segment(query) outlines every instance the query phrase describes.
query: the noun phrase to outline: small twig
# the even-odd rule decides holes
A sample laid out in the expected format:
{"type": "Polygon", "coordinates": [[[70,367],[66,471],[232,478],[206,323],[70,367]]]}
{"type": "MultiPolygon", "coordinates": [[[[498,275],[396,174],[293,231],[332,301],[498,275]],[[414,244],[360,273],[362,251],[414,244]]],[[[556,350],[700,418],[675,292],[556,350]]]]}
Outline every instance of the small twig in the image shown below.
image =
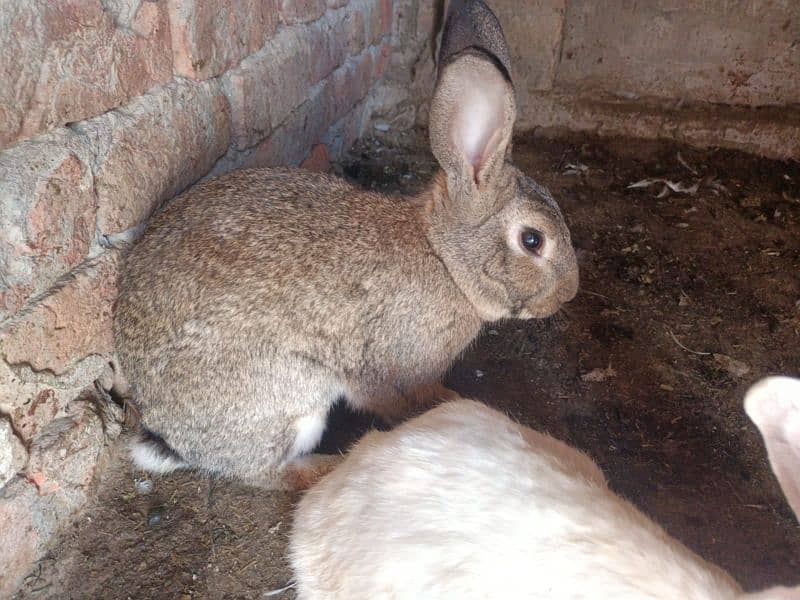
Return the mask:
{"type": "Polygon", "coordinates": [[[611,302],[610,298],[602,294],[594,292],[587,290],[581,289],[580,292],[585,294],[602,298],[610,302],[611,302]]]}
{"type": "Polygon", "coordinates": [[[679,163],[689,170],[692,174],[697,175],[698,171],[687,163],[682,156],[680,152],[678,152],[677,155],[677,159],[679,163]]]}
{"type": "Polygon", "coordinates": [[[681,348],[686,351],[697,355],[701,355],[706,356],[712,354],[709,352],[704,352],[690,349],[684,345],[680,342],[672,331],[668,327],[667,330],[670,335],[675,343],[681,348]]]}
{"type": "Polygon", "coordinates": [[[270,597],[279,595],[288,590],[292,588],[296,585],[294,581],[290,581],[283,587],[278,589],[267,591],[262,593],[262,597],[270,597]]]}

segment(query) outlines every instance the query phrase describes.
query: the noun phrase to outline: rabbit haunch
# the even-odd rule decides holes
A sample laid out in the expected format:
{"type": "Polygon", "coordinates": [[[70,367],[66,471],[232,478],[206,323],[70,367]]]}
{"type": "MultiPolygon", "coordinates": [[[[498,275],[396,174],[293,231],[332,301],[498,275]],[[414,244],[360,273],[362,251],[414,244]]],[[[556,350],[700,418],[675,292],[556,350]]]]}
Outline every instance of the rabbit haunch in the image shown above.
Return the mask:
{"type": "MultiPolygon", "coordinates": [[[[609,488],[600,470],[586,455],[553,438],[512,422],[508,417],[472,400],[455,400],[439,406],[392,431],[369,433],[352,449],[342,464],[308,491],[297,508],[289,546],[299,600],[424,599],[547,598],[552,600],[590,598],[686,600],[724,600],[729,599],[800,600],[800,588],[778,587],[746,595],[730,575],[696,555],[609,488]]],[[[745,409],[764,437],[771,465],[793,509],[800,507],[800,380],[772,377],[754,386],[747,394],[745,409]]]]}
{"type": "Polygon", "coordinates": [[[448,48],[461,50],[443,56],[431,109],[430,143],[442,170],[417,198],[397,198],[362,190],[332,176],[287,169],[242,170],[197,185],[168,204],[152,221],[123,268],[115,317],[115,337],[121,365],[142,418],[143,436],[134,446],[133,456],[141,467],[162,471],[177,467],[195,468],[273,488],[302,487],[335,464],[338,458],[304,454],[318,442],[329,408],[341,396],[355,409],[371,410],[393,422],[452,395],[438,380],[486,322],[506,318],[542,318],[551,315],[577,292],[578,270],[568,230],[554,199],[510,163],[510,143],[516,110],[512,86],[498,56],[507,61],[508,52],[494,15],[481,3],[472,2],[470,10],[447,22],[459,28],[448,48]],[[521,236],[531,234],[542,243],[532,252],[522,246],[521,236]],[[475,43],[464,45],[471,30],[475,43]]]}

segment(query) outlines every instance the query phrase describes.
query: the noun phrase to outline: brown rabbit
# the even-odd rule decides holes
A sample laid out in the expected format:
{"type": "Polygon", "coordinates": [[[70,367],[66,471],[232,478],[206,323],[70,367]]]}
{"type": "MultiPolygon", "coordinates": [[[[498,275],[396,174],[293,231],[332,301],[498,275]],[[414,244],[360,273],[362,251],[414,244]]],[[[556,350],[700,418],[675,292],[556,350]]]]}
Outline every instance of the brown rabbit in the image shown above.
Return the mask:
{"type": "Polygon", "coordinates": [[[142,416],[142,435],[131,448],[136,464],[155,473],[194,467],[269,488],[303,488],[334,464],[335,458],[308,454],[320,440],[330,406],[341,396],[354,408],[373,411],[392,422],[449,395],[438,379],[486,322],[507,318],[544,318],[577,293],[578,272],[568,230],[552,196],[507,161],[516,109],[505,42],[494,14],[480,0],[450,5],[439,62],[439,74],[431,109],[430,139],[441,170],[423,193],[407,200],[362,190],[334,177],[289,169],[244,170],[199,184],[178,197],[153,219],[123,270],[114,324],[120,362],[142,416]]]}

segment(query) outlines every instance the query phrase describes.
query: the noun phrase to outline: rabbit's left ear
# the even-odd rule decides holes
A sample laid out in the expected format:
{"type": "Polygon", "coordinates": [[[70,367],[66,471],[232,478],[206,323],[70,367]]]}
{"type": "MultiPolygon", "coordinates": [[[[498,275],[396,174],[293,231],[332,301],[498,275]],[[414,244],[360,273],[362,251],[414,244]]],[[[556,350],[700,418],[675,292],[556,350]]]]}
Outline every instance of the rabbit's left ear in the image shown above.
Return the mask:
{"type": "Polygon", "coordinates": [[[780,484],[786,498],[796,517],[800,520],[800,380],[788,377],[769,377],[758,382],[747,392],[744,405],[746,413],[759,429],[765,444],[772,469],[780,484]]]}
{"type": "Polygon", "coordinates": [[[450,0],[439,55],[438,78],[430,113],[430,131],[432,150],[441,166],[449,175],[465,183],[469,181],[480,187],[492,179],[502,166],[511,138],[516,112],[514,93],[510,78],[510,63],[507,46],[500,25],[494,13],[480,0],[450,0]]]}

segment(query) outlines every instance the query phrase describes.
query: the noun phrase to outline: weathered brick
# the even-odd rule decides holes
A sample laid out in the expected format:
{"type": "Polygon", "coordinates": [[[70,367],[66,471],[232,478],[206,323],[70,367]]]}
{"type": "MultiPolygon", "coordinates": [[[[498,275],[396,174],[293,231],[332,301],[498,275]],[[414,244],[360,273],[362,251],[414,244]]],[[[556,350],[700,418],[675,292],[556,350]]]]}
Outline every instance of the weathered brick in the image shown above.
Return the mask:
{"type": "Polygon", "coordinates": [[[370,2],[369,21],[369,45],[375,45],[384,37],[383,24],[383,12],[380,0],[374,0],[370,2]]]}
{"type": "Polygon", "coordinates": [[[34,563],[47,550],[47,542],[71,515],[85,503],[99,469],[106,438],[101,420],[86,402],[73,402],[71,415],[53,422],[45,433],[32,444],[30,461],[24,477],[14,478],[4,487],[0,496],[0,573],[0,597],[10,597],[34,563]]]}
{"type": "Polygon", "coordinates": [[[176,74],[195,79],[206,79],[217,76],[260,48],[275,33],[278,20],[278,0],[223,0],[216,2],[197,0],[168,0],[173,57],[176,74]]]}
{"type": "Polygon", "coordinates": [[[21,480],[14,480],[7,485],[0,497],[0,571],[4,574],[0,579],[0,597],[10,598],[34,561],[39,556],[39,549],[42,544],[41,533],[34,521],[35,515],[30,506],[36,503],[36,492],[33,486],[21,480]]]}
{"type": "Polygon", "coordinates": [[[86,488],[92,482],[97,455],[104,445],[104,435],[98,417],[92,406],[94,390],[88,389],[71,403],[68,414],[50,422],[32,444],[29,459],[25,473],[27,478],[36,485],[40,495],[48,495],[70,487],[86,488]]]}
{"type": "Polygon", "coordinates": [[[326,7],[326,0],[281,0],[280,5],[280,12],[282,21],[287,24],[304,23],[314,21],[318,19],[325,13],[326,7]]]}
{"type": "Polygon", "coordinates": [[[329,171],[331,166],[328,148],[326,144],[318,144],[311,149],[308,157],[300,164],[300,168],[312,171],[323,172],[329,171]]]}
{"type": "Polygon", "coordinates": [[[372,84],[373,60],[372,51],[368,50],[351,59],[331,76],[329,89],[330,103],[329,122],[335,122],[341,118],[358,102],[366,96],[372,84]]]}
{"type": "Polygon", "coordinates": [[[362,135],[366,123],[369,119],[370,113],[365,101],[359,103],[341,119],[331,126],[322,139],[329,149],[329,153],[332,159],[339,160],[362,135]]]}
{"type": "Polygon", "coordinates": [[[363,11],[359,9],[347,11],[342,20],[342,28],[344,32],[348,54],[352,55],[357,54],[363,50],[366,44],[366,31],[363,11]]]}
{"type": "Polygon", "coordinates": [[[255,153],[246,163],[247,167],[266,166],[299,165],[308,154],[311,147],[321,138],[330,122],[331,98],[328,93],[329,83],[325,82],[316,86],[309,98],[290,115],[283,124],[274,130],[271,135],[258,146],[255,153]]]}
{"type": "Polygon", "coordinates": [[[57,375],[65,373],[81,359],[94,354],[111,354],[114,348],[111,325],[112,315],[112,305],[116,296],[116,254],[109,253],[87,265],[81,267],[60,287],[27,311],[23,317],[10,325],[0,335],[0,349],[6,361],[12,365],[25,365],[36,371],[48,371],[57,375]]]}
{"type": "Polygon", "coordinates": [[[380,0],[380,15],[381,31],[383,36],[390,35],[392,28],[393,6],[392,0],[380,0]]]}
{"type": "Polygon", "coordinates": [[[23,142],[0,154],[0,272],[4,273],[0,287],[0,322],[13,315],[30,296],[46,291],[57,278],[81,262],[87,254],[95,232],[96,197],[90,165],[91,158],[87,145],[69,131],[61,131],[23,142]]]}
{"type": "Polygon", "coordinates": [[[346,35],[342,34],[345,30],[344,18],[331,21],[322,19],[302,30],[302,35],[307,39],[309,56],[309,77],[306,81],[306,85],[314,85],[328,76],[344,61],[348,52],[346,35]]]}
{"type": "Polygon", "coordinates": [[[13,428],[27,447],[51,421],[67,415],[72,401],[88,386],[98,379],[113,379],[113,372],[107,356],[93,355],[81,361],[65,375],[57,377],[45,372],[36,372],[27,367],[10,367],[4,362],[0,360],[0,411],[12,420],[13,428]]]}
{"type": "Polygon", "coordinates": [[[97,224],[99,231],[105,235],[124,231],[139,224],[163,201],[174,195],[209,171],[218,157],[224,153],[230,143],[230,107],[217,82],[194,83],[185,81],[169,84],[135,100],[121,110],[111,112],[76,126],[77,130],[88,139],[97,153],[94,171],[99,206],[97,224]]]}
{"type": "Polygon", "coordinates": [[[258,55],[253,57],[251,68],[255,71],[263,74],[265,88],[270,96],[270,113],[273,127],[282,123],[292,111],[302,104],[308,93],[308,82],[310,75],[308,35],[303,35],[301,28],[287,27],[281,30],[258,55]]]}
{"type": "Polygon", "coordinates": [[[392,53],[391,45],[388,41],[372,49],[373,55],[373,68],[372,77],[377,80],[384,75],[389,64],[392,53]]]}
{"type": "Polygon", "coordinates": [[[120,16],[122,22],[116,23],[112,12],[104,10],[102,0],[56,0],[49,2],[31,0],[23,2],[3,2],[3,25],[0,29],[0,107],[0,147],[60,125],[97,115],[123,103],[157,84],[167,81],[173,76],[167,12],[161,3],[142,2],[135,11],[120,16]]]}
{"type": "Polygon", "coordinates": [[[223,88],[230,104],[231,110],[231,130],[232,142],[237,149],[245,149],[251,147],[261,141],[271,131],[271,123],[269,93],[265,90],[263,76],[265,71],[264,62],[255,57],[250,57],[241,63],[239,68],[227,74],[223,81],[223,88]]]}

